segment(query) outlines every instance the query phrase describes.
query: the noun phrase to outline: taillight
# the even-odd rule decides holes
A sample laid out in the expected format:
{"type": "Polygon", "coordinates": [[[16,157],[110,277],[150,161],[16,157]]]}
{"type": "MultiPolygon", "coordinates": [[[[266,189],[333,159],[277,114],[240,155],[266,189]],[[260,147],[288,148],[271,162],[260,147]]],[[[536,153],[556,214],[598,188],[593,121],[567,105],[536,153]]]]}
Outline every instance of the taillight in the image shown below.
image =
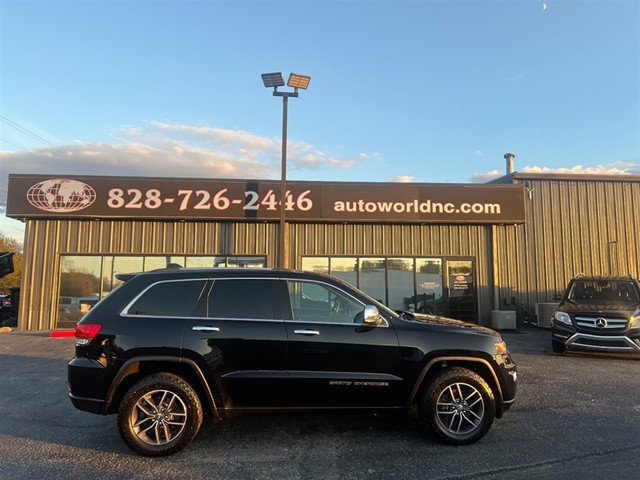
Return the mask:
{"type": "Polygon", "coordinates": [[[89,343],[98,333],[102,327],[100,324],[78,323],[77,322],[74,334],[76,338],[76,345],[83,345],[89,343]]]}

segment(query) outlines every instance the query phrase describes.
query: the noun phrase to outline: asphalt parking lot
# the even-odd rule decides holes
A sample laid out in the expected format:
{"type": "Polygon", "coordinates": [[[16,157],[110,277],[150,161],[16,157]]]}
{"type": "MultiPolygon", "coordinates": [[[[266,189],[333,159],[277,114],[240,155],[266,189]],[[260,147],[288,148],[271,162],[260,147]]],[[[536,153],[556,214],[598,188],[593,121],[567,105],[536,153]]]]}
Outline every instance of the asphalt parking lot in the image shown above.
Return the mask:
{"type": "Polygon", "coordinates": [[[423,431],[411,415],[283,415],[245,416],[218,425],[206,421],[196,439],[186,450],[167,458],[151,459],[132,454],[120,439],[114,416],[104,417],[76,411],[67,398],[66,364],[73,355],[74,338],[50,338],[47,332],[16,332],[0,334],[0,479],[156,479],[165,478],[196,479],[508,479],[586,479],[595,478],[640,479],[640,355],[573,354],[557,355],[550,352],[550,332],[532,328],[503,333],[519,367],[519,390],[516,403],[479,443],[463,447],[445,446],[423,431]]]}

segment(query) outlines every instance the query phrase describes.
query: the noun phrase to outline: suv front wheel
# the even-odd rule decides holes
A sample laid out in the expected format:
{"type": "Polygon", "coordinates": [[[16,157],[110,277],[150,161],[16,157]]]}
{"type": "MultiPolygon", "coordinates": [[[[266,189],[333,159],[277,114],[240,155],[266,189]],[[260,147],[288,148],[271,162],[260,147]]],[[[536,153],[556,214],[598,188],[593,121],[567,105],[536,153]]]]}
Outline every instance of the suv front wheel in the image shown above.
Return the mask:
{"type": "Polygon", "coordinates": [[[566,349],[565,343],[560,341],[554,340],[552,338],[552,349],[554,353],[564,353],[566,349]]]}
{"type": "Polygon", "coordinates": [[[491,389],[484,379],[474,372],[464,368],[450,368],[435,378],[423,395],[420,407],[421,416],[431,429],[447,442],[456,445],[470,444],[482,438],[488,431],[492,425],[496,410],[494,397],[491,389]]]}
{"type": "Polygon", "coordinates": [[[118,417],[119,432],[124,441],[134,451],[145,456],[165,456],[181,450],[196,436],[202,422],[203,414],[201,403],[194,389],[183,378],[170,373],[157,373],[144,378],[132,386],[125,396],[120,406],[118,417]]]}

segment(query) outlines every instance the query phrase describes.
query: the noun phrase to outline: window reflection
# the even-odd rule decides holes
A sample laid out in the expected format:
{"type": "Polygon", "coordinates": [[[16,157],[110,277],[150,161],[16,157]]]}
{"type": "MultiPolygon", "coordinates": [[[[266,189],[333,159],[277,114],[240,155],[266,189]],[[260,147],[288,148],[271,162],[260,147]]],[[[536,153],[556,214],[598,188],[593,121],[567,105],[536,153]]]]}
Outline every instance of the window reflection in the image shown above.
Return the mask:
{"type": "Polygon", "coordinates": [[[61,261],[61,273],[57,322],[58,328],[72,328],[89,310],[99,300],[100,284],[100,268],[101,258],[96,256],[64,256],[61,261]]]}
{"type": "Polygon", "coordinates": [[[318,273],[322,273],[329,274],[329,257],[303,257],[301,263],[301,270],[306,271],[318,273]]]}
{"type": "Polygon", "coordinates": [[[144,271],[148,271],[167,268],[170,264],[176,264],[181,266],[185,266],[185,256],[145,256],[144,259],[144,271]]]}
{"type": "Polygon", "coordinates": [[[388,258],[387,263],[388,299],[387,306],[394,310],[398,310],[402,311],[409,310],[414,306],[414,299],[415,295],[414,284],[413,259],[403,258],[388,258]]]}
{"type": "Polygon", "coordinates": [[[363,306],[354,299],[329,286],[313,282],[295,281],[287,281],[293,316],[293,321],[320,323],[362,323],[363,311],[363,306]]]}
{"type": "Polygon", "coordinates": [[[401,257],[378,258],[362,257],[303,257],[302,268],[309,271],[324,271],[329,265],[331,274],[347,281],[377,300],[395,310],[404,310],[426,314],[443,315],[471,322],[477,322],[475,277],[474,270],[475,260],[470,258],[449,258],[445,257],[427,258],[401,257]]]}
{"type": "Polygon", "coordinates": [[[227,266],[231,268],[231,267],[254,268],[266,268],[266,259],[263,257],[259,257],[240,256],[236,257],[227,257],[227,266]]]}
{"type": "Polygon", "coordinates": [[[416,313],[440,314],[444,313],[442,266],[442,259],[431,258],[433,259],[416,259],[416,299],[414,307],[416,313]]]}
{"type": "Polygon", "coordinates": [[[103,278],[102,292],[102,296],[104,296],[123,283],[122,281],[116,278],[116,275],[123,273],[137,273],[143,271],[143,257],[109,256],[103,258],[103,270],[102,274],[103,278]]]}
{"type": "Polygon", "coordinates": [[[358,285],[358,259],[354,257],[341,257],[337,258],[332,258],[330,263],[331,269],[331,274],[336,277],[340,278],[350,284],[356,286],[358,285]]]}
{"type": "Polygon", "coordinates": [[[222,265],[223,267],[226,263],[226,258],[218,256],[201,256],[195,257],[187,256],[185,262],[185,267],[190,268],[208,268],[222,265]]]}
{"type": "Polygon", "coordinates": [[[385,290],[386,285],[385,276],[385,258],[361,258],[359,268],[360,280],[360,284],[359,288],[364,292],[385,305],[387,304],[385,290]]]}

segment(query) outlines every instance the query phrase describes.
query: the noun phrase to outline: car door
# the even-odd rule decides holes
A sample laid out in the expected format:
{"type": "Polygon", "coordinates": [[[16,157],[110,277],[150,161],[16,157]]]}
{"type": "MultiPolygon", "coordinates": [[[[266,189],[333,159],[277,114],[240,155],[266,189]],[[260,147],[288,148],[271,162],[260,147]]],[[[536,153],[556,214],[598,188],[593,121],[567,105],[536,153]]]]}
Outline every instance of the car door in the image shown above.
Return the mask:
{"type": "Polygon", "coordinates": [[[207,376],[217,401],[227,408],[266,407],[280,405],[286,395],[288,380],[286,369],[286,358],[287,336],[282,314],[282,304],[274,278],[218,278],[213,280],[207,299],[197,317],[189,320],[185,328],[183,344],[183,355],[199,363],[207,376]]]}
{"type": "Polygon", "coordinates": [[[400,393],[402,380],[399,376],[400,359],[398,341],[394,328],[385,320],[380,326],[370,326],[362,324],[364,304],[346,292],[331,285],[311,280],[286,280],[286,297],[289,301],[285,312],[288,343],[287,365],[291,384],[291,401],[306,407],[368,407],[395,406],[401,404],[400,393]]]}

